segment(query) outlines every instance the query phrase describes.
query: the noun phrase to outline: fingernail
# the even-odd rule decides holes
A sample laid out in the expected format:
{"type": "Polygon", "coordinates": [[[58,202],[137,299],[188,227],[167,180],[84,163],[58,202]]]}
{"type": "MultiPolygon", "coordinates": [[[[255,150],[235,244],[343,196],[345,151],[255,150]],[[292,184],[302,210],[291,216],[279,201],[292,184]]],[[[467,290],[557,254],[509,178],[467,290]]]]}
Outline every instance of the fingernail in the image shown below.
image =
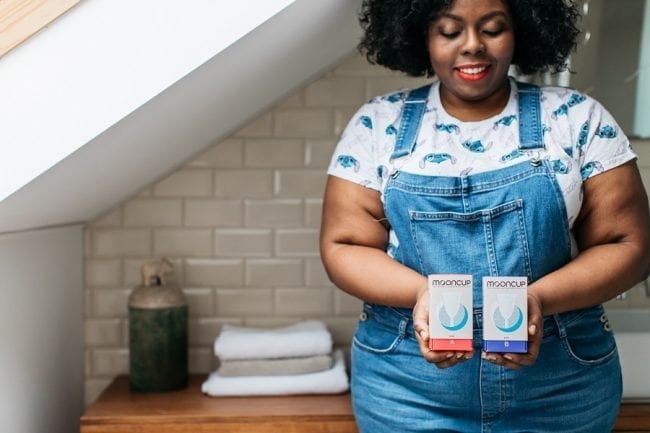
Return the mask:
{"type": "Polygon", "coordinates": [[[456,359],[460,359],[464,357],[464,354],[462,353],[457,353],[456,355],[456,359]]]}
{"type": "Polygon", "coordinates": [[[468,360],[472,358],[473,357],[469,354],[466,354],[465,357],[466,360],[468,360]]]}
{"type": "Polygon", "coordinates": [[[448,353],[446,356],[447,359],[449,359],[453,357],[453,353],[448,353]]]}
{"type": "Polygon", "coordinates": [[[487,359],[487,354],[484,352],[482,352],[482,356],[481,354],[482,359],[487,359]]]}
{"type": "Polygon", "coordinates": [[[534,336],[536,333],[537,328],[535,324],[533,324],[529,326],[529,334],[534,336]]]}
{"type": "Polygon", "coordinates": [[[418,332],[421,338],[424,339],[425,339],[426,335],[426,331],[425,330],[421,330],[418,332]]]}
{"type": "Polygon", "coordinates": [[[514,360],[513,359],[511,355],[504,355],[504,358],[510,361],[514,360]]]}

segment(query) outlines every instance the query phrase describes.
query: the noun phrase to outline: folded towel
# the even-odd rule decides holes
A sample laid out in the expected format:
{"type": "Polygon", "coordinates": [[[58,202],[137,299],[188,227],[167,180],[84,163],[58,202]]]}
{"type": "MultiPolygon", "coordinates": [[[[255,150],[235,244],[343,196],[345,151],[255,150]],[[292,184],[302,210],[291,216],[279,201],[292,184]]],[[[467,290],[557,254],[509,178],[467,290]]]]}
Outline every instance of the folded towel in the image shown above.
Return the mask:
{"type": "Polygon", "coordinates": [[[217,371],[222,376],[252,376],[250,375],[263,376],[290,375],[312,373],[326,370],[332,368],[332,357],[329,355],[320,355],[309,357],[283,358],[251,360],[232,360],[222,361],[217,371]]]}
{"type": "Polygon", "coordinates": [[[297,323],[286,327],[270,329],[265,329],[223,325],[221,332],[215,341],[214,348],[215,353],[222,361],[240,359],[250,360],[255,359],[267,359],[312,356],[329,354],[332,349],[332,337],[323,322],[310,320],[297,323]]]}
{"type": "Polygon", "coordinates": [[[331,369],[320,372],[297,375],[265,376],[224,377],[216,372],[211,373],[207,379],[202,385],[202,392],[212,396],[279,395],[312,394],[337,394],[348,390],[348,380],[342,351],[336,350],[333,355],[334,365],[331,369]]]}

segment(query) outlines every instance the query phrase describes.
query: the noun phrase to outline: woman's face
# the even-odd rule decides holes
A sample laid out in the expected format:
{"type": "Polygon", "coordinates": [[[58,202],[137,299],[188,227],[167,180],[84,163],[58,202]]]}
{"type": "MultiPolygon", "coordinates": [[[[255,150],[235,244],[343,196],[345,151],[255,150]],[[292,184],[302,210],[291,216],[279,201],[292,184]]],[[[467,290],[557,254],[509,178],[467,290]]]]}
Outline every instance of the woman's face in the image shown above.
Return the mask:
{"type": "Polygon", "coordinates": [[[428,31],[428,49],[433,70],[441,82],[441,95],[443,101],[459,103],[484,101],[508,89],[506,78],[514,50],[515,40],[512,20],[507,6],[503,0],[454,0],[450,8],[444,12],[434,21],[430,23],[428,31]]]}

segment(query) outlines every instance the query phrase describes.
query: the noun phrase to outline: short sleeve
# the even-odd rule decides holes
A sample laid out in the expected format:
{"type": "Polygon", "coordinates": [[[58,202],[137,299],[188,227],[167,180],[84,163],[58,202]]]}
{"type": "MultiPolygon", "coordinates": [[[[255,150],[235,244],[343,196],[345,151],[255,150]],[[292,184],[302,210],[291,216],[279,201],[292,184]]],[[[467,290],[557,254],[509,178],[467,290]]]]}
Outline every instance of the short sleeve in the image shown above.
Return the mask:
{"type": "Polygon", "coordinates": [[[586,180],[591,177],[621,165],[637,157],[632,150],[628,139],[611,114],[597,101],[589,97],[585,97],[585,102],[579,109],[575,111],[576,119],[572,119],[572,123],[578,126],[574,131],[576,135],[575,140],[582,178],[586,180]]]}
{"type": "Polygon", "coordinates": [[[381,187],[380,178],[378,177],[374,153],[375,147],[374,127],[375,121],[375,110],[372,103],[368,103],[360,108],[349,121],[336,147],[327,172],[330,175],[354,182],[363,186],[380,191],[381,187]]]}

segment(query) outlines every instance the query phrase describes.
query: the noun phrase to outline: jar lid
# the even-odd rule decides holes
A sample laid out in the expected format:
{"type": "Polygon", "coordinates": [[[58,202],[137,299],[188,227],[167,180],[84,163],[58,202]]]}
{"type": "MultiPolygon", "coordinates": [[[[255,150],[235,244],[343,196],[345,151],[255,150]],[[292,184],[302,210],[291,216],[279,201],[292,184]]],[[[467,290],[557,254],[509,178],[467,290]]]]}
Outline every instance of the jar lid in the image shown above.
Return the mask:
{"type": "Polygon", "coordinates": [[[129,297],[129,307],[145,309],[156,309],[178,307],[186,305],[186,301],[183,292],[180,288],[171,286],[139,286],[133,290],[129,297]]]}

